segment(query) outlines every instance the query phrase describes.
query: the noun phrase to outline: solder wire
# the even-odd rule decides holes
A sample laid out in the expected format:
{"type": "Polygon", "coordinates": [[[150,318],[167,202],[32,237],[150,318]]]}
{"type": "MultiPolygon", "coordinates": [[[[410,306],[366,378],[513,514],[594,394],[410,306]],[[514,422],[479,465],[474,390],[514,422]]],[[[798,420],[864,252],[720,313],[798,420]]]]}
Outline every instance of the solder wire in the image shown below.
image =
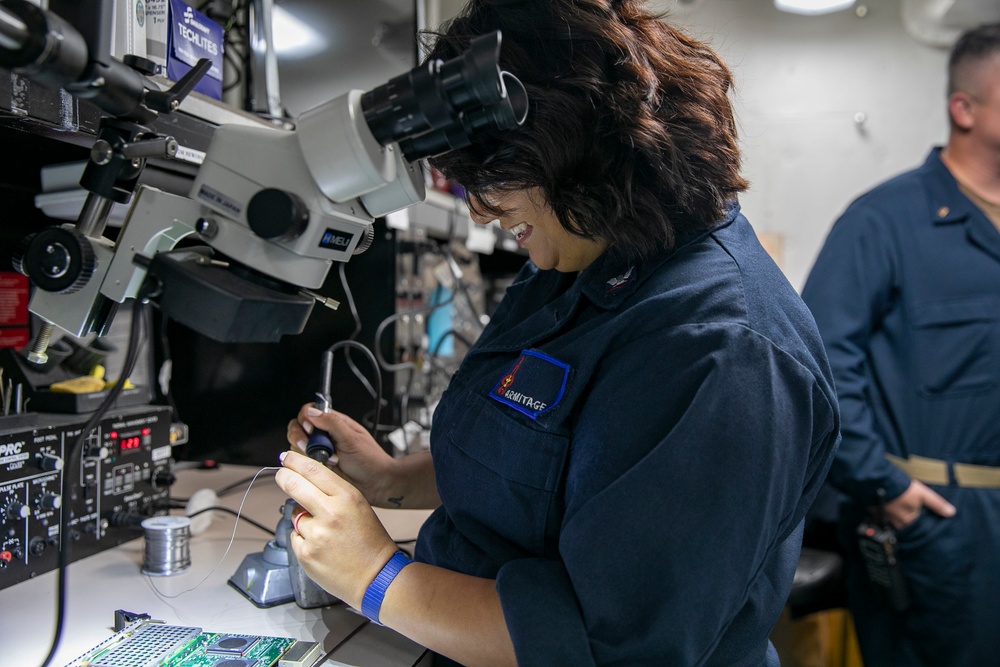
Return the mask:
{"type": "Polygon", "coordinates": [[[268,466],[260,469],[253,477],[247,487],[237,511],[232,534],[225,551],[211,571],[200,581],[190,588],[172,595],[168,595],[158,590],[153,582],[152,576],[145,572],[148,583],[156,595],[162,599],[174,599],[197,589],[209,579],[216,571],[228,555],[233,545],[238,528],[240,516],[247,497],[255,481],[262,472],[269,470],[279,471],[281,466],[268,466]]]}
{"type": "Polygon", "coordinates": [[[191,521],[188,517],[174,516],[157,516],[144,519],[140,525],[144,530],[144,549],[142,573],[153,576],[170,576],[187,570],[191,564],[190,549],[191,521]]]}

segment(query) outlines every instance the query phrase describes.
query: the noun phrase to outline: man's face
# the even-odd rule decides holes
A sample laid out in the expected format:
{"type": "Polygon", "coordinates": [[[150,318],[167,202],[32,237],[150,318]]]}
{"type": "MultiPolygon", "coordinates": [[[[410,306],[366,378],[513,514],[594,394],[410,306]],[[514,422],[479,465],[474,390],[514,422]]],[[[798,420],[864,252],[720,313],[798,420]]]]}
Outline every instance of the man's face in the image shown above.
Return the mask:
{"type": "Polygon", "coordinates": [[[973,89],[969,94],[970,105],[969,112],[973,121],[969,130],[972,137],[994,151],[1000,160],[1000,52],[977,68],[973,89]]]}

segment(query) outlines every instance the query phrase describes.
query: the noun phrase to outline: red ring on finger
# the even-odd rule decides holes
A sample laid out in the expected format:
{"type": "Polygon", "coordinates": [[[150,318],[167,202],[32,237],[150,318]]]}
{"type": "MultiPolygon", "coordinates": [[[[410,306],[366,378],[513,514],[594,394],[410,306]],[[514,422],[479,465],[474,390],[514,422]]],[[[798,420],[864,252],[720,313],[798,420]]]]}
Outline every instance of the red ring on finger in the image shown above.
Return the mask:
{"type": "Polygon", "coordinates": [[[299,531],[298,524],[302,517],[310,514],[304,510],[295,514],[293,518],[293,531],[301,536],[303,535],[299,531]]]}

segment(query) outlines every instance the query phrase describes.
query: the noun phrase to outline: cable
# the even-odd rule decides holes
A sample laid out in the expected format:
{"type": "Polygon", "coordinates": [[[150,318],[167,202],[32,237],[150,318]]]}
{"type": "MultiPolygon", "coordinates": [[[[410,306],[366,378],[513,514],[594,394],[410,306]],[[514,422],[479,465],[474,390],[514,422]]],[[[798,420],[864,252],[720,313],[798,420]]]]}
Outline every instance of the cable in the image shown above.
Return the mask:
{"type": "MultiPolygon", "coordinates": [[[[236,514],[237,519],[234,525],[232,534],[229,542],[223,555],[209,573],[200,581],[192,587],[173,595],[167,595],[158,590],[152,582],[152,577],[147,575],[148,582],[153,591],[162,599],[171,598],[176,598],[184,594],[191,592],[199,587],[212,576],[228,555],[235,540],[240,518],[245,518],[241,514],[246,499],[252,486],[253,480],[244,494],[236,514]]],[[[254,480],[263,472],[267,470],[281,470],[280,466],[268,466],[260,469],[254,476],[254,480]]],[[[224,509],[222,508],[206,508],[206,512],[209,509],[224,509]]]]}
{"type": "Polygon", "coordinates": [[[474,343],[462,334],[453,329],[449,329],[442,333],[442,334],[429,354],[432,358],[436,358],[439,354],[440,348],[443,343],[449,336],[453,337],[463,343],[467,348],[471,348],[474,343]]]}
{"type": "Polygon", "coordinates": [[[461,273],[453,254],[451,245],[454,237],[458,220],[463,217],[463,213],[467,213],[467,208],[463,207],[460,199],[456,198],[453,206],[449,211],[449,232],[445,243],[443,252],[454,277],[456,291],[462,291],[469,306],[474,321],[481,325],[481,315],[468,289],[468,285],[461,280],[461,273]]]}
{"type": "Polygon", "coordinates": [[[255,478],[255,476],[250,476],[225,486],[215,492],[218,497],[221,497],[236,490],[246,484],[252,482],[255,478]]]}
{"type": "Polygon", "coordinates": [[[455,292],[453,290],[448,298],[438,303],[411,310],[393,314],[384,319],[379,325],[376,331],[374,345],[379,364],[382,369],[392,372],[416,368],[416,364],[412,362],[395,363],[391,363],[385,360],[381,353],[380,341],[386,327],[393,322],[408,316],[425,315],[429,314],[435,310],[451,303],[454,299],[455,292]]]}
{"type": "MultiPolygon", "coordinates": [[[[235,49],[226,49],[224,52],[224,59],[229,62],[232,67],[229,71],[234,72],[235,76],[234,80],[227,82],[223,85],[223,92],[228,92],[238,87],[243,81],[243,75],[241,71],[242,64],[238,58],[232,54],[235,49]]],[[[236,46],[236,43],[227,41],[226,44],[231,47],[236,46]]]]}
{"type": "Polygon", "coordinates": [[[194,517],[209,511],[218,511],[232,515],[245,522],[273,536],[275,535],[275,531],[267,526],[244,515],[241,516],[239,512],[230,508],[221,506],[210,506],[186,515],[189,518],[194,517]]]}
{"type": "MultiPolygon", "coordinates": [[[[381,414],[382,377],[378,362],[372,352],[365,346],[359,342],[352,340],[343,340],[332,345],[326,352],[331,355],[339,349],[350,348],[358,349],[363,352],[371,364],[375,373],[376,388],[375,415],[371,433],[374,439],[378,440],[377,431],[381,414]]],[[[324,388],[327,395],[330,395],[331,388],[328,386],[324,388]]]]}
{"type": "MultiPolygon", "coordinates": [[[[115,402],[123,389],[126,378],[131,374],[137,358],[145,304],[145,299],[151,295],[154,285],[151,281],[145,281],[141,287],[135,300],[125,361],[118,382],[114,384],[103,401],[85,424],[79,435],[68,450],[62,476],[61,493],[63,498],[70,498],[70,470],[74,470],[76,457],[91,432],[115,402]]],[[[57,615],[54,633],[50,650],[41,667],[48,667],[54,657],[60,643],[64,627],[70,545],[69,524],[70,513],[67,508],[61,512],[59,526],[59,548],[57,598],[57,615]]]]}
{"type": "Polygon", "coordinates": [[[415,369],[411,369],[407,376],[407,380],[400,397],[400,417],[398,427],[403,427],[408,420],[410,394],[413,386],[416,375],[415,369]]]}
{"type": "MultiPolygon", "coordinates": [[[[343,262],[339,265],[338,274],[353,318],[355,323],[355,329],[347,340],[355,340],[362,329],[362,325],[361,321],[352,292],[347,281],[345,269],[347,263],[343,262]]],[[[345,354],[347,364],[352,372],[365,387],[371,396],[377,400],[381,400],[380,395],[376,394],[375,390],[354,363],[348,350],[345,354]]]]}
{"type": "MultiPolygon", "coordinates": [[[[461,271],[450,249],[450,242],[454,235],[455,220],[453,216],[449,216],[449,239],[443,247],[436,244],[427,246],[431,252],[443,256],[454,284],[444,300],[393,314],[384,319],[377,327],[374,340],[375,353],[381,369],[394,373],[404,371],[410,372],[400,395],[400,426],[408,420],[409,398],[415,379],[418,366],[413,360],[396,363],[387,361],[382,353],[381,341],[387,327],[394,322],[412,316],[428,316],[438,309],[455,302],[456,294],[463,294],[476,323],[481,328],[481,318],[467,286],[461,279],[461,271]]],[[[437,343],[439,345],[444,339],[444,335],[437,343]]],[[[416,248],[413,253],[416,257],[416,248]]]]}
{"type": "MultiPolygon", "coordinates": [[[[244,485],[245,485],[254,480],[255,476],[250,476],[233,482],[215,491],[216,496],[221,497],[237,490],[244,485]]],[[[185,503],[190,499],[182,498],[176,498],[172,497],[168,499],[174,503],[185,503]]],[[[178,468],[175,465],[175,470],[178,468]]]]}
{"type": "Polygon", "coordinates": [[[440,349],[443,343],[448,337],[452,337],[458,340],[466,346],[467,350],[472,348],[473,342],[452,328],[442,333],[429,354],[429,359],[431,366],[431,371],[428,375],[426,393],[428,398],[434,395],[435,371],[439,371],[448,376],[448,370],[438,357],[440,349]]]}

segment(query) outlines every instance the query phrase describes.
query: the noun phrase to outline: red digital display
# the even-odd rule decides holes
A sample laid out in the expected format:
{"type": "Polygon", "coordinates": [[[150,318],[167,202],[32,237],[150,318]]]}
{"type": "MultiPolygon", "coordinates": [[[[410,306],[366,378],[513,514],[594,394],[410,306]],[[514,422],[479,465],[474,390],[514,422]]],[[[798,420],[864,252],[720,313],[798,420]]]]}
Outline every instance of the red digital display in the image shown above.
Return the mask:
{"type": "Polygon", "coordinates": [[[125,437],[120,440],[120,449],[122,453],[126,453],[132,451],[140,449],[141,445],[141,436],[134,436],[130,437],[125,437]]]}

